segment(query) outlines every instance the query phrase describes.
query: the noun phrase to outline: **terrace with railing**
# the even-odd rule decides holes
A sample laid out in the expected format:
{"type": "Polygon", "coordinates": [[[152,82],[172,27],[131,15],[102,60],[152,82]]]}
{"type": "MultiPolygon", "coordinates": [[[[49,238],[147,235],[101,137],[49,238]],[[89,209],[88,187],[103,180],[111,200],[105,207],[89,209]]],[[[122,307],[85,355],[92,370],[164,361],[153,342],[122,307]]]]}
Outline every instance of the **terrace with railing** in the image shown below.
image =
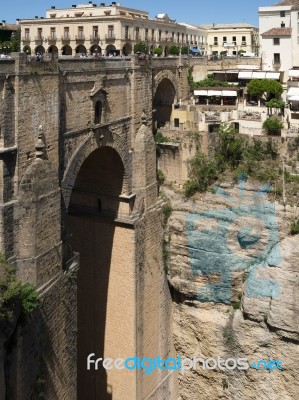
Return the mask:
{"type": "Polygon", "coordinates": [[[238,119],[257,121],[261,121],[262,117],[260,112],[248,110],[246,111],[239,111],[238,114],[238,119]]]}

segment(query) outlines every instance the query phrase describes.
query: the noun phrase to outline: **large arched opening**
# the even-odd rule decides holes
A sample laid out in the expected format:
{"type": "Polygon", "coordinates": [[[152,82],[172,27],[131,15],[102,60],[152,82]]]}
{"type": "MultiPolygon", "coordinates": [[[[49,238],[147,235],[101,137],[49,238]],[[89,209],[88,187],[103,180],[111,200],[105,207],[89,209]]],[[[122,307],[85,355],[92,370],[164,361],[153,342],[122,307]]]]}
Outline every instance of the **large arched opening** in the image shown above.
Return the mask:
{"type": "Polygon", "coordinates": [[[106,56],[111,56],[109,55],[114,56],[112,55],[116,54],[116,47],[114,45],[110,44],[106,46],[106,56]]]}
{"type": "Polygon", "coordinates": [[[86,54],[87,52],[86,47],[83,45],[78,45],[76,48],[76,54],[86,54]]]}
{"type": "Polygon", "coordinates": [[[96,44],[94,46],[93,44],[90,48],[90,53],[93,54],[101,54],[102,50],[100,46],[96,44]]]}
{"type": "Polygon", "coordinates": [[[128,55],[132,54],[132,45],[130,43],[126,43],[123,47],[123,50],[122,51],[124,56],[128,56],[128,55]]]}
{"type": "Polygon", "coordinates": [[[41,45],[40,45],[36,47],[35,50],[35,54],[39,53],[39,54],[43,55],[45,52],[45,48],[41,45]]]}
{"type": "Polygon", "coordinates": [[[57,46],[53,45],[48,48],[48,53],[53,54],[58,54],[58,50],[57,46]]]}
{"type": "Polygon", "coordinates": [[[91,369],[87,371],[87,358],[89,354],[96,353],[94,358],[125,358],[134,353],[134,345],[132,341],[134,334],[134,243],[134,230],[122,221],[127,210],[123,208],[122,195],[125,191],[123,163],[117,151],[105,145],[92,152],[83,163],[77,176],[72,192],[67,217],[67,227],[69,239],[72,250],[80,254],[80,264],[77,287],[78,293],[77,369],[78,377],[77,382],[78,400],[111,400],[115,398],[123,398],[124,386],[128,391],[128,399],[133,398],[134,378],[130,371],[106,371],[100,363],[97,371],[91,363],[91,369]]]}
{"type": "Polygon", "coordinates": [[[171,80],[167,78],[163,78],[157,87],[154,97],[153,103],[153,107],[156,111],[154,117],[156,128],[163,126],[168,122],[170,122],[171,118],[172,106],[175,101],[176,97],[176,90],[171,80]]]}
{"type": "Polygon", "coordinates": [[[72,48],[68,45],[64,45],[61,50],[62,51],[62,55],[71,56],[72,54],[72,48]]]}

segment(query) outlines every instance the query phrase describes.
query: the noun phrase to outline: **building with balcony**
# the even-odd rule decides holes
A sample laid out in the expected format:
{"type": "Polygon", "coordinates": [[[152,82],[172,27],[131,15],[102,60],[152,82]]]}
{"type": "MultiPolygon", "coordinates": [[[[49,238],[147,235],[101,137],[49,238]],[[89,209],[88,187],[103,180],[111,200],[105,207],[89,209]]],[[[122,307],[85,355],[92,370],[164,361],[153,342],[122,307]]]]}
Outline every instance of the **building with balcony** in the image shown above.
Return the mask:
{"type": "Polygon", "coordinates": [[[282,71],[284,75],[283,81],[287,81],[289,76],[288,71],[294,67],[299,67],[299,31],[298,27],[299,19],[299,0],[284,0],[270,7],[259,7],[259,14],[260,41],[261,45],[264,70],[270,70],[274,69],[278,71],[282,71]]]}
{"type": "Polygon", "coordinates": [[[236,56],[241,51],[254,55],[258,55],[259,49],[259,41],[258,28],[248,23],[237,23],[233,24],[210,24],[198,26],[199,28],[207,31],[207,46],[209,55],[219,56],[225,54],[229,56],[236,56]]]}
{"type": "Polygon", "coordinates": [[[21,49],[29,54],[36,53],[57,53],[61,55],[72,55],[84,53],[96,53],[104,55],[114,54],[119,55],[128,55],[133,52],[135,44],[142,42],[146,44],[147,52],[153,53],[155,48],[160,47],[164,55],[168,55],[169,47],[176,44],[180,49],[187,46],[193,49],[201,49],[206,40],[200,36],[197,28],[186,24],[179,24],[169,18],[167,14],[158,14],[155,19],[151,19],[148,12],[124,7],[113,1],[110,6],[103,3],[98,5],[91,2],[87,4],[74,5],[70,8],[57,9],[53,6],[46,13],[46,17],[20,21],[21,31],[21,49]]]}

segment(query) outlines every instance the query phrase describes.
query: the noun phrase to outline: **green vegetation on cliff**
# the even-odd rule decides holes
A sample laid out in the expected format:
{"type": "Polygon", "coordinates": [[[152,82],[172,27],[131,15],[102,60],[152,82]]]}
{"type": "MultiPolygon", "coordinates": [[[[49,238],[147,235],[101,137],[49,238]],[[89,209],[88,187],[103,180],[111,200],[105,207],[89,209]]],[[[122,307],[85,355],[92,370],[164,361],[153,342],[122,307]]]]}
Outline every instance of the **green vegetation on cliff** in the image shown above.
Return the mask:
{"type": "MultiPolygon", "coordinates": [[[[184,186],[185,196],[189,197],[198,192],[204,192],[216,181],[221,181],[229,175],[236,179],[239,175],[243,174],[256,180],[263,183],[270,183],[274,188],[275,195],[282,195],[282,174],[281,161],[278,155],[278,151],[273,141],[270,139],[266,142],[256,139],[251,140],[239,135],[231,125],[222,122],[218,131],[215,136],[214,153],[209,157],[199,152],[188,161],[189,175],[189,179],[184,186]]],[[[290,183],[289,187],[290,195],[299,191],[299,180],[297,176],[292,175],[285,171],[284,176],[286,183],[290,183]]]]}
{"type": "Polygon", "coordinates": [[[190,92],[193,92],[193,90],[199,87],[226,87],[230,85],[227,81],[221,81],[214,79],[213,75],[207,75],[207,78],[204,79],[200,81],[195,82],[193,78],[192,71],[193,73],[193,67],[189,69],[188,76],[188,80],[190,92]]]}
{"type": "Polygon", "coordinates": [[[17,280],[12,266],[8,264],[3,256],[1,254],[0,259],[0,320],[5,320],[13,318],[14,311],[18,306],[22,314],[28,314],[36,308],[38,304],[38,294],[33,285],[29,283],[23,283],[17,280]]]}

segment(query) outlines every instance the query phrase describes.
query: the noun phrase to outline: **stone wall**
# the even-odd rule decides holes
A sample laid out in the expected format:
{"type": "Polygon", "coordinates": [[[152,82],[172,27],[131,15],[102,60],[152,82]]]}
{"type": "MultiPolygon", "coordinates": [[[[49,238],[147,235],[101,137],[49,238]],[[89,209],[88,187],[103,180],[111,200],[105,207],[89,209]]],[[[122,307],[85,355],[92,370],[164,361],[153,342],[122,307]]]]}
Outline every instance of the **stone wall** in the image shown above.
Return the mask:
{"type": "MultiPolygon", "coordinates": [[[[101,260],[104,253],[111,250],[111,257],[106,263],[109,268],[107,286],[102,298],[95,297],[109,317],[105,319],[98,315],[96,327],[91,327],[94,346],[87,351],[99,351],[98,357],[124,357],[131,355],[156,357],[172,354],[170,315],[170,297],[162,265],[162,247],[161,204],[157,204],[156,162],[155,145],[151,130],[147,127],[152,125],[152,105],[155,88],[153,82],[157,74],[167,68],[174,75],[175,89],[183,98],[187,96],[188,86],[184,79],[188,67],[179,60],[141,62],[134,58],[118,60],[55,60],[28,63],[24,54],[14,54],[15,58],[0,71],[0,89],[2,93],[0,101],[0,156],[1,212],[0,216],[1,250],[15,266],[18,279],[35,284],[40,293],[41,303],[23,326],[18,319],[9,334],[1,337],[1,352],[6,362],[0,366],[0,379],[6,381],[0,396],[17,399],[30,398],[44,393],[47,399],[68,400],[77,398],[77,309],[90,308],[81,293],[77,296],[76,270],[78,262],[74,246],[82,251],[82,270],[80,270],[78,288],[82,282],[88,260],[93,257],[92,268],[84,278],[88,286],[97,267],[95,259],[101,260]],[[67,215],[76,179],[85,161],[98,149],[109,148],[116,152],[123,166],[123,187],[111,203],[119,207],[120,215],[111,217],[96,228],[95,240],[105,239],[110,226],[114,231],[110,248],[87,251],[82,244],[90,232],[89,228],[83,229],[84,211],[79,210],[78,236],[72,240],[69,235],[76,217],[71,222],[67,215]],[[97,336],[104,327],[105,347],[98,347],[97,336]],[[100,101],[102,108],[100,118],[96,121],[96,108],[100,101]],[[128,214],[124,220],[121,216],[123,212],[128,214]]],[[[78,398],[86,400],[86,391],[93,398],[113,395],[114,399],[177,398],[176,375],[167,376],[163,373],[154,373],[148,378],[136,373],[119,375],[114,371],[100,378],[100,386],[91,382],[90,390],[82,384],[78,393],[78,398]]],[[[90,177],[94,174],[108,177],[106,166],[101,165],[79,185],[91,193],[76,195],[88,213],[100,213],[98,199],[101,190],[103,205],[108,204],[111,188],[100,180],[100,186],[92,187],[90,177]]],[[[79,343],[80,367],[85,368],[86,362],[79,343]]],[[[84,344],[89,343],[87,334],[84,344]]]]}

